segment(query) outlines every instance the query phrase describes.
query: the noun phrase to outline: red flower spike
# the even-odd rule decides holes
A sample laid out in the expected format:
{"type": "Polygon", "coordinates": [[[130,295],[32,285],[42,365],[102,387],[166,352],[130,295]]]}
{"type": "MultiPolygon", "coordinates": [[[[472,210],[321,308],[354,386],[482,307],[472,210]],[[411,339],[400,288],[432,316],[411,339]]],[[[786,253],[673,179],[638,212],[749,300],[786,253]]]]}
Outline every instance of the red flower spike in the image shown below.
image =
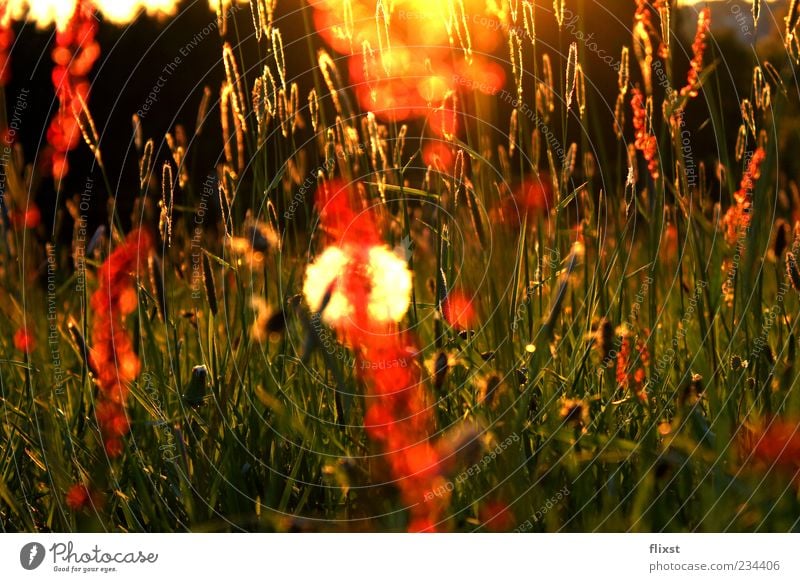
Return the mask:
{"type": "Polygon", "coordinates": [[[105,444],[107,454],[112,457],[119,456],[123,450],[121,438],[130,431],[124,407],[128,397],[127,383],[136,379],[140,371],[140,362],[135,352],[133,343],[125,328],[124,318],[136,309],[138,299],[132,275],[142,271],[153,243],[150,236],[145,230],[134,230],[127,237],[124,243],[115,249],[104,262],[98,273],[99,286],[89,300],[95,315],[92,327],[92,337],[93,345],[90,356],[92,368],[97,372],[97,381],[99,392],[96,416],[105,444]]]}
{"type": "Polygon", "coordinates": [[[704,54],[706,47],[706,40],[709,32],[711,20],[711,13],[710,9],[706,7],[701,10],[698,16],[697,26],[695,38],[692,47],[693,56],[690,64],[690,68],[687,79],[687,84],[681,89],[680,93],[682,96],[697,97],[700,86],[700,80],[699,76],[702,71],[704,54]]]}
{"type": "Polygon", "coordinates": [[[16,210],[10,213],[9,217],[12,227],[17,230],[28,229],[34,229],[38,227],[41,221],[41,212],[36,204],[31,203],[26,210],[16,210]]]}
{"type": "Polygon", "coordinates": [[[739,442],[740,453],[757,466],[772,468],[776,471],[793,479],[796,485],[800,485],[800,423],[786,419],[776,417],[748,432],[739,442]]]}
{"type": "Polygon", "coordinates": [[[99,45],[95,39],[98,24],[93,15],[94,9],[88,0],[80,0],[71,19],[63,31],[57,30],[54,48],[50,54],[55,65],[50,76],[59,102],[59,110],[51,121],[47,131],[47,139],[51,150],[50,159],[52,175],[59,181],[65,177],[70,169],[67,160],[67,153],[76,147],[81,139],[81,133],[75,118],[75,113],[82,110],[81,99],[88,102],[89,92],[86,76],[91,70],[100,53],[99,45]]]}
{"type": "Polygon", "coordinates": [[[327,232],[333,244],[346,247],[351,260],[337,286],[346,296],[353,310],[346,329],[342,330],[355,351],[357,372],[367,391],[364,425],[368,436],[384,449],[384,458],[403,502],[408,505],[410,514],[409,531],[433,531],[443,509],[441,501],[426,503],[425,496],[441,473],[439,452],[429,443],[428,436],[434,432],[434,420],[424,394],[420,369],[412,355],[414,342],[406,335],[393,330],[386,322],[376,321],[369,312],[370,280],[368,274],[370,250],[382,242],[372,212],[354,208],[351,189],[339,181],[330,181],[318,190],[316,201],[323,229],[327,232]]]}
{"type": "Polygon", "coordinates": [[[725,237],[728,243],[732,245],[736,244],[738,237],[750,228],[753,191],[757,181],[761,175],[761,167],[766,157],[765,149],[759,147],[753,153],[740,183],[740,188],[734,194],[734,202],[727,211],[722,221],[725,231],[725,237]]]}
{"type": "Polygon", "coordinates": [[[631,105],[633,116],[633,123],[635,134],[635,140],[634,145],[637,150],[641,152],[648,163],[648,169],[653,180],[657,180],[660,176],[657,139],[653,134],[649,132],[648,126],[649,122],[644,96],[639,88],[632,89],[631,105]]]}
{"type": "Polygon", "coordinates": [[[340,180],[328,180],[317,190],[316,203],[322,226],[332,239],[341,244],[351,243],[363,248],[380,243],[380,237],[372,213],[368,210],[354,210],[351,199],[354,195],[351,186],[340,180]]]}
{"type": "Polygon", "coordinates": [[[15,333],[13,337],[14,346],[17,350],[27,354],[31,353],[35,350],[36,344],[36,340],[33,331],[29,328],[20,328],[15,333]]]}
{"type": "Polygon", "coordinates": [[[90,505],[92,500],[89,490],[84,484],[76,483],[71,486],[65,497],[66,504],[72,511],[79,511],[84,509],[90,505]]]}
{"type": "Polygon", "coordinates": [[[4,86],[10,81],[11,75],[11,68],[9,51],[14,41],[14,33],[10,26],[10,22],[3,24],[7,17],[8,5],[4,2],[0,4],[0,86],[4,86]]]}

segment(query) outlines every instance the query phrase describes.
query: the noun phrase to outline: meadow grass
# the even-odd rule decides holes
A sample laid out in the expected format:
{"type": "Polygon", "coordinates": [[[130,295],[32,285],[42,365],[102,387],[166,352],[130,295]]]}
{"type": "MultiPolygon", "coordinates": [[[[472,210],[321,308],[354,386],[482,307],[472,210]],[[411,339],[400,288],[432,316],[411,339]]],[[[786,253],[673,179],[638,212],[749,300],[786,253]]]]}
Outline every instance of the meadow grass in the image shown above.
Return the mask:
{"type": "MultiPolygon", "coordinates": [[[[4,227],[0,378],[0,516],[5,531],[404,531],[409,520],[381,451],[363,430],[367,396],[352,352],[332,328],[308,309],[302,294],[305,269],[325,246],[313,201],[316,190],[337,179],[354,185],[363,206],[374,212],[387,245],[405,253],[415,284],[402,327],[412,330],[419,344],[408,363],[421,369],[437,427],[431,441],[458,445],[427,499],[448,500],[438,529],[446,531],[562,531],[797,531],[800,520],[796,460],[779,452],[768,459],[752,443],[768,437],[769,422],[795,422],[800,414],[796,367],[798,290],[785,266],[799,242],[790,228],[781,249],[775,234],[796,219],[800,195],[781,163],[781,120],[797,105],[791,82],[794,60],[747,63],[759,80],[747,95],[744,120],[724,115],[727,83],[718,70],[726,59],[711,36],[698,75],[697,96],[681,95],[691,48],[674,38],[647,90],[642,70],[654,71],[639,38],[627,44],[618,88],[605,95],[593,83],[591,50],[564,30],[558,47],[544,47],[521,33],[529,18],[523,1],[517,27],[506,34],[508,79],[503,92],[458,91],[458,132],[434,133],[430,121],[449,112],[449,94],[421,121],[392,121],[364,111],[347,79],[346,64],[314,36],[309,7],[303,4],[306,32],[262,25],[258,59],[226,43],[224,88],[198,118],[221,115],[224,147],[209,182],[191,158],[205,136],[199,132],[136,144],[142,167],[133,217],[120,217],[109,203],[108,236],[89,252],[76,224],[72,245],[60,242],[60,232],[4,227]],[[121,457],[108,458],[95,419],[97,388],[89,357],[97,270],[125,236],[124,222],[160,234],[149,267],[136,274],[137,307],[124,322],[142,365],[125,408],[131,425],[121,457]],[[283,44],[303,36],[316,63],[312,96],[302,96],[283,60],[283,44]],[[745,189],[753,210],[733,225],[735,240],[725,237],[725,217],[758,146],[766,153],[759,176],[745,189]],[[633,146],[633,89],[642,89],[644,126],[657,145],[657,175],[633,146]],[[466,330],[449,324],[441,306],[458,290],[473,298],[476,313],[466,330]],[[89,507],[74,512],[64,495],[77,482],[94,492],[89,507]],[[453,160],[425,163],[423,148],[441,143],[453,160]],[[15,345],[14,334],[25,327],[38,342],[30,354],[15,345]],[[613,138],[616,91],[623,101],[622,139],[613,138]],[[707,156],[693,140],[711,132],[717,149],[707,156]],[[522,182],[546,209],[518,193],[522,182]]],[[[30,192],[22,164],[5,161],[8,195],[21,201],[30,192]]],[[[538,27],[557,27],[553,14],[538,7],[534,13],[538,27]]],[[[99,163],[105,144],[86,132],[99,163]]],[[[115,191],[101,178],[94,188],[115,191]]]]}

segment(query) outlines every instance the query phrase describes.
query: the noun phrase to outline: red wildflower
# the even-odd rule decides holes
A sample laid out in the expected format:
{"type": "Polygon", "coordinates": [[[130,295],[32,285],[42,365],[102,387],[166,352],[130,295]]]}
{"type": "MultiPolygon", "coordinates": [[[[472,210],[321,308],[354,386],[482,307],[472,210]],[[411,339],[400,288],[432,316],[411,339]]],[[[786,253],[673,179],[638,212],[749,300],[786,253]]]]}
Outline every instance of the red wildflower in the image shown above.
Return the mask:
{"type": "Polygon", "coordinates": [[[701,10],[698,16],[697,26],[695,38],[692,47],[693,56],[690,62],[690,68],[687,79],[687,84],[681,89],[680,93],[682,96],[697,97],[700,86],[700,81],[699,76],[702,70],[707,37],[709,32],[711,20],[711,14],[710,9],[706,7],[701,10]]]}
{"type": "Polygon", "coordinates": [[[526,213],[530,216],[546,216],[553,208],[553,197],[551,183],[546,177],[542,176],[541,177],[526,181],[522,184],[517,192],[515,199],[520,214],[523,215],[526,213]]]}
{"type": "Polygon", "coordinates": [[[475,321],[475,313],[474,298],[469,297],[463,293],[455,291],[448,294],[442,305],[442,310],[445,320],[453,327],[460,330],[465,330],[471,328],[475,321]]]}
{"type": "Polygon", "coordinates": [[[368,394],[364,420],[366,433],[385,450],[384,458],[401,498],[410,510],[409,531],[433,531],[444,503],[439,498],[426,502],[425,497],[441,472],[439,452],[429,443],[428,436],[434,432],[434,419],[428,404],[420,369],[413,355],[416,351],[412,337],[392,329],[393,324],[376,318],[369,308],[372,283],[368,274],[370,250],[381,241],[371,212],[357,210],[350,197],[350,190],[337,183],[330,183],[317,193],[317,202],[323,228],[341,248],[346,245],[349,259],[347,268],[336,287],[346,295],[351,311],[345,331],[356,355],[356,368],[368,394]]]}
{"type": "Polygon", "coordinates": [[[644,97],[640,89],[637,87],[632,90],[631,105],[633,116],[633,124],[635,132],[635,140],[634,145],[637,150],[642,152],[645,159],[648,163],[648,169],[653,180],[657,180],[660,175],[658,156],[658,149],[656,136],[650,133],[649,122],[649,114],[644,97]]]}
{"type": "Polygon", "coordinates": [[[118,457],[122,454],[123,450],[123,444],[121,438],[108,438],[105,440],[104,447],[108,456],[112,458],[118,457]]]}
{"type": "Polygon", "coordinates": [[[367,209],[356,210],[354,202],[355,187],[340,180],[328,180],[318,189],[316,204],[319,211],[322,226],[332,240],[342,244],[351,242],[361,247],[380,243],[380,238],[372,213],[367,209]]]}
{"type": "Polygon", "coordinates": [[[431,166],[435,169],[450,174],[453,170],[455,158],[451,147],[444,143],[439,141],[435,141],[426,144],[423,148],[422,153],[422,158],[426,167],[431,166]]]}
{"type": "Polygon", "coordinates": [[[59,103],[59,110],[51,121],[47,131],[47,140],[53,151],[51,160],[53,176],[60,181],[68,172],[67,153],[77,146],[81,138],[81,132],[75,117],[76,112],[80,112],[82,108],[79,100],[88,101],[89,91],[89,83],[87,77],[100,53],[99,45],[95,39],[98,24],[93,15],[94,9],[88,0],[80,0],[71,19],[64,30],[57,30],[55,44],[52,54],[54,65],[51,76],[59,103]]]}
{"type": "Polygon", "coordinates": [[[800,423],[778,418],[774,418],[763,425],[749,431],[741,441],[741,452],[751,460],[758,464],[771,467],[794,476],[800,469],[800,423]]]}
{"type": "Polygon", "coordinates": [[[649,362],[649,352],[644,341],[627,332],[623,337],[617,357],[616,379],[619,388],[632,391],[644,404],[648,399],[645,391],[646,375],[646,367],[649,362]]]}
{"type": "Polygon", "coordinates": [[[71,486],[66,495],[66,504],[74,511],[80,510],[87,506],[90,500],[89,490],[83,484],[75,484],[71,486]]]}
{"type": "MultiPolygon", "coordinates": [[[[657,12],[664,6],[664,0],[653,0],[652,3],[647,0],[635,0],[636,8],[634,14],[634,37],[646,42],[649,48],[652,38],[658,39],[659,35],[658,28],[653,21],[653,12],[657,12]]],[[[663,39],[659,39],[658,57],[664,58],[668,57],[668,51],[663,39]]],[[[649,51],[653,50],[648,48],[649,51]]]]}
{"type": "Polygon", "coordinates": [[[664,257],[665,260],[669,260],[678,256],[678,232],[675,224],[670,224],[664,229],[662,245],[664,257]]]}
{"type": "Polygon", "coordinates": [[[105,443],[107,453],[114,458],[122,453],[121,437],[128,433],[129,427],[124,407],[128,396],[127,384],[139,375],[140,363],[133,347],[133,342],[125,330],[124,318],[135,310],[137,303],[137,295],[132,276],[141,270],[146,263],[152,244],[149,234],[142,230],[135,230],[128,235],[125,242],[112,252],[100,268],[99,275],[99,287],[93,294],[90,301],[94,314],[92,329],[93,345],[90,356],[90,362],[97,375],[96,380],[100,391],[96,408],[96,415],[105,443]]]}
{"type": "Polygon", "coordinates": [[[92,506],[98,506],[102,504],[102,495],[95,491],[91,491],[87,486],[81,483],[74,483],[69,489],[66,494],[65,499],[67,506],[74,511],[80,511],[88,508],[92,506]]]}
{"type": "Polygon", "coordinates": [[[83,509],[89,505],[91,498],[88,488],[82,484],[76,483],[71,486],[66,495],[66,503],[68,507],[74,511],[78,511],[83,509]]]}
{"type": "Polygon", "coordinates": [[[541,172],[538,177],[526,179],[508,195],[504,197],[495,219],[513,228],[517,228],[525,224],[534,225],[537,218],[548,217],[554,206],[553,198],[552,181],[549,176],[541,172]]]}
{"type": "Polygon", "coordinates": [[[7,17],[7,6],[4,2],[0,4],[0,86],[4,86],[9,82],[11,75],[11,71],[9,51],[14,39],[14,33],[10,26],[10,22],[4,22],[7,17]]]}
{"type": "Polygon", "coordinates": [[[29,328],[24,327],[17,330],[14,335],[13,338],[14,345],[16,349],[27,354],[29,354],[34,351],[36,344],[34,332],[29,328]]]}
{"type": "Polygon", "coordinates": [[[9,213],[9,219],[12,226],[16,229],[34,229],[38,227],[41,221],[41,214],[37,204],[31,203],[26,210],[15,210],[9,213]]]}
{"type": "Polygon", "coordinates": [[[734,194],[734,202],[727,211],[722,221],[725,228],[725,238],[731,244],[735,244],[740,233],[747,230],[750,224],[752,205],[752,197],[755,184],[761,175],[761,166],[766,157],[765,149],[758,147],[750,159],[749,163],[740,183],[740,188],[734,194]]]}

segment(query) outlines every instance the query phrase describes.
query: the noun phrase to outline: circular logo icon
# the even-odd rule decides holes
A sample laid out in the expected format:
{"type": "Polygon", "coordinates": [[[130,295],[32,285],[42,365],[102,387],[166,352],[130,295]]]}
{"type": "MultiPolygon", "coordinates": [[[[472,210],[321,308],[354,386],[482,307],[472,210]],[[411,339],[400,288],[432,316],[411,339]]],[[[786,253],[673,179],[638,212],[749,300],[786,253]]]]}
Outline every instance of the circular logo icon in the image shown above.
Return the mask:
{"type": "Polygon", "coordinates": [[[39,567],[42,563],[45,557],[45,549],[43,545],[37,542],[30,542],[23,546],[20,552],[20,562],[23,568],[27,570],[33,570],[39,567]]]}

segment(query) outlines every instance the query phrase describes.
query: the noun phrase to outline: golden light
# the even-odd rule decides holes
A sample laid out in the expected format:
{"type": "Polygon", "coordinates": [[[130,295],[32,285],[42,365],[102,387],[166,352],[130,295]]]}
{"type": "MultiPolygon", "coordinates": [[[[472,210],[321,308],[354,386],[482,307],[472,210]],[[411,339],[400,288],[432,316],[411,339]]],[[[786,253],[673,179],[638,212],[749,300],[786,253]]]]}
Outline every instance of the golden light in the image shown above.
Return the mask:
{"type": "MultiPolygon", "coordinates": [[[[349,259],[345,253],[339,247],[328,247],[315,261],[307,267],[303,289],[303,293],[307,303],[312,311],[317,312],[323,307],[323,301],[328,291],[343,274],[349,259]]],[[[334,288],[324,312],[324,321],[332,323],[350,315],[352,309],[350,303],[340,290],[334,288]]]]}
{"type": "Polygon", "coordinates": [[[41,27],[46,27],[56,23],[62,28],[65,26],[75,11],[77,4],[77,0],[9,0],[7,7],[7,19],[20,21],[26,19],[34,22],[41,27]]]}
{"type": "Polygon", "coordinates": [[[373,247],[369,254],[369,275],[372,285],[368,309],[371,317],[378,321],[400,321],[405,315],[409,307],[412,287],[411,274],[405,261],[399,258],[396,254],[385,247],[373,247]]]}
{"type": "Polygon", "coordinates": [[[177,0],[94,0],[93,3],[106,19],[115,24],[125,24],[131,22],[143,11],[149,16],[169,16],[174,15],[178,2],[177,0]]]}
{"type": "Polygon", "coordinates": [[[481,0],[397,0],[390,2],[378,0],[311,0],[317,33],[336,51],[349,56],[349,71],[360,105],[382,119],[402,120],[414,117],[426,117],[442,104],[448,94],[461,86],[493,94],[505,81],[503,71],[480,54],[491,54],[499,47],[510,25],[508,12],[499,6],[504,3],[481,0]]]}
{"type": "MultiPolygon", "coordinates": [[[[369,250],[367,270],[367,275],[370,285],[368,292],[368,314],[375,321],[387,323],[400,321],[405,315],[409,307],[412,287],[411,274],[405,262],[385,246],[375,246],[369,250]]],[[[322,310],[322,320],[331,325],[336,325],[353,314],[354,308],[350,298],[346,295],[347,289],[344,280],[348,266],[353,260],[349,249],[330,246],[315,261],[307,267],[303,290],[306,301],[311,310],[315,312],[322,310]],[[330,296],[326,306],[322,304],[330,291],[330,296]]]]}
{"type": "MultiPolygon", "coordinates": [[[[25,20],[35,23],[38,27],[43,28],[53,25],[62,30],[66,27],[78,5],[78,0],[8,0],[7,7],[6,21],[11,20],[20,21],[25,20]]],[[[93,0],[89,3],[108,21],[118,25],[129,23],[143,13],[152,16],[170,16],[175,14],[179,0],[93,0]]]]}

